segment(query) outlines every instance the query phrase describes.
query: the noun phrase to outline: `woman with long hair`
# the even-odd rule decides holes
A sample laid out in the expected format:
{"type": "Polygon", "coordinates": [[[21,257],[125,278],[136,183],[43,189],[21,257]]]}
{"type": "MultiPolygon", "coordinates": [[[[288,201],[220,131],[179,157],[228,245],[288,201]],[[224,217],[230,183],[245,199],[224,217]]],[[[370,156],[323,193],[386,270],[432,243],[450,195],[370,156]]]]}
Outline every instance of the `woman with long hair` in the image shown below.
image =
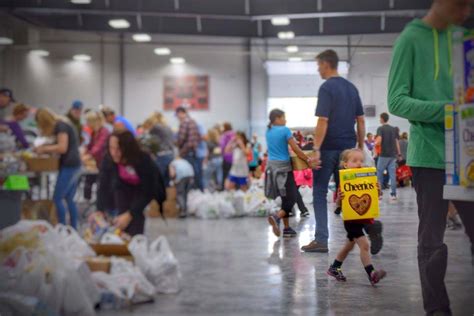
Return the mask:
{"type": "MultiPolygon", "coordinates": [[[[114,223],[116,227],[123,230],[130,235],[143,234],[144,230],[145,219],[143,211],[153,198],[157,198],[157,192],[164,192],[163,183],[159,171],[149,154],[141,150],[139,144],[132,133],[127,130],[125,131],[116,131],[110,137],[108,143],[108,151],[103,161],[99,175],[99,184],[97,204],[98,211],[103,212],[113,212],[115,216],[114,223]]],[[[161,200],[165,200],[163,196],[161,200]]]]}
{"type": "Polygon", "coordinates": [[[60,155],[59,164],[59,170],[53,196],[53,200],[56,207],[59,223],[66,224],[66,209],[63,203],[65,199],[69,211],[71,227],[77,228],[77,217],[78,211],[73,199],[77,189],[81,164],[79,153],[79,138],[76,131],[73,126],[64,119],[60,118],[51,111],[41,107],[36,113],[35,117],[39,131],[44,136],[56,138],[56,143],[49,145],[43,145],[35,148],[34,151],[39,154],[56,154],[60,155]]]}

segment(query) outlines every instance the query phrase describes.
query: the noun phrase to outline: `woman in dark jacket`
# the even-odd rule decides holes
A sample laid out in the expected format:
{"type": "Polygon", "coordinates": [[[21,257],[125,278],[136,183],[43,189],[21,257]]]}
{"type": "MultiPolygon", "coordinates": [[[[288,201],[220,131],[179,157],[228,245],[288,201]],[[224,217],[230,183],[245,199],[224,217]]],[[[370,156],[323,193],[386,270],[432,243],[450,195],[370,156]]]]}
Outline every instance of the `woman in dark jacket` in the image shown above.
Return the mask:
{"type": "Polygon", "coordinates": [[[108,144],[108,152],[103,161],[100,169],[99,178],[99,184],[97,204],[97,209],[102,212],[107,211],[114,211],[119,214],[114,220],[114,225],[132,236],[138,234],[143,234],[144,230],[145,218],[143,212],[152,199],[156,198],[160,203],[164,198],[164,185],[162,179],[156,166],[149,155],[141,150],[137,141],[132,133],[128,131],[114,132],[109,139],[108,144]]]}

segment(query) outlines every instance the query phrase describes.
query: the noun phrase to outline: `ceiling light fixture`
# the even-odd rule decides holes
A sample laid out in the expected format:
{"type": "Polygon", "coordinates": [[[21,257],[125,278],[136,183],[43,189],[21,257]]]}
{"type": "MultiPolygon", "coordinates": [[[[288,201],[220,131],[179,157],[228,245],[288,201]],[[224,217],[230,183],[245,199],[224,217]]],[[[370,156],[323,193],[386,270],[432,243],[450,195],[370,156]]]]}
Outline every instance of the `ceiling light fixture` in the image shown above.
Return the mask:
{"type": "Polygon", "coordinates": [[[293,39],[295,36],[294,32],[288,31],[290,32],[279,32],[278,34],[278,38],[281,39],[293,39]]]}
{"type": "Polygon", "coordinates": [[[163,56],[166,55],[170,55],[171,53],[170,49],[166,47],[157,47],[159,48],[155,48],[154,53],[157,55],[163,56]]]}
{"type": "Polygon", "coordinates": [[[91,61],[92,57],[86,54],[76,54],[78,55],[74,55],[73,58],[76,61],[82,61],[84,62],[91,61]]]}
{"type": "Polygon", "coordinates": [[[287,52],[290,53],[295,53],[299,51],[299,50],[298,46],[292,45],[291,46],[287,46],[286,49],[287,52]]]}
{"type": "Polygon", "coordinates": [[[183,64],[185,63],[185,59],[181,57],[174,57],[170,59],[170,62],[173,64],[183,64]]]}
{"type": "Polygon", "coordinates": [[[127,20],[123,19],[111,19],[113,20],[109,20],[108,24],[113,28],[118,29],[125,29],[130,27],[130,23],[127,20]]]}
{"type": "Polygon", "coordinates": [[[30,51],[31,54],[39,57],[48,57],[50,55],[49,51],[39,49],[35,49],[30,51]]]}
{"type": "Polygon", "coordinates": [[[9,45],[13,44],[14,41],[10,38],[6,37],[0,37],[0,45],[9,45]]]}
{"type": "Polygon", "coordinates": [[[71,0],[71,3],[76,4],[90,4],[92,0],[71,0]]]}
{"type": "Polygon", "coordinates": [[[139,42],[150,42],[151,40],[151,36],[143,33],[144,34],[134,34],[132,37],[134,41],[139,42]]]}
{"type": "Polygon", "coordinates": [[[273,17],[271,20],[272,25],[277,26],[285,26],[290,24],[290,20],[289,18],[284,16],[279,16],[281,17],[273,17]]]}
{"type": "Polygon", "coordinates": [[[293,62],[301,62],[302,60],[302,58],[300,57],[290,57],[288,60],[288,61],[293,62]]]}

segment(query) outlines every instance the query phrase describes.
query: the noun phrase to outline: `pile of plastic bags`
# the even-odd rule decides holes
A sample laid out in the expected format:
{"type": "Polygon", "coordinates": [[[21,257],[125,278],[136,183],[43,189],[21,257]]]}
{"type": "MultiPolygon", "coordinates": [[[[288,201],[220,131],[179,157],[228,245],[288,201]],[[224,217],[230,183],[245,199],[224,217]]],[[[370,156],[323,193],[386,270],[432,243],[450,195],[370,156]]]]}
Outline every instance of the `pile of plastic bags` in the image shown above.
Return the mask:
{"type": "Polygon", "coordinates": [[[85,259],[96,255],[89,245],[70,227],[59,225],[53,228],[50,224],[44,221],[30,221],[24,220],[0,231],[0,310],[0,314],[43,315],[62,315],[67,316],[86,315],[95,315],[94,307],[99,304],[102,309],[118,309],[137,303],[152,301],[157,293],[178,293],[181,276],[178,262],[171,250],[166,238],[161,236],[150,244],[144,235],[135,236],[127,246],[133,257],[135,263],[118,257],[111,257],[110,273],[90,271],[85,259]]]}
{"type": "Polygon", "coordinates": [[[234,218],[246,216],[263,217],[278,209],[278,203],[274,201],[267,199],[264,194],[263,189],[257,186],[253,186],[246,192],[241,191],[221,192],[202,192],[197,190],[189,192],[188,199],[188,213],[202,219],[234,218]]]}

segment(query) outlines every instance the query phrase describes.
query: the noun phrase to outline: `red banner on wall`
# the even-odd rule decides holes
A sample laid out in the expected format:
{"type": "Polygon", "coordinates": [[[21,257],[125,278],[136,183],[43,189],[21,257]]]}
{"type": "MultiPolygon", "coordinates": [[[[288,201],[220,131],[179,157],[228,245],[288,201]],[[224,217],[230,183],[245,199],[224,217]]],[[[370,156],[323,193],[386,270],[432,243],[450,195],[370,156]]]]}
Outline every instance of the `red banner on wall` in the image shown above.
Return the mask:
{"type": "Polygon", "coordinates": [[[186,76],[164,76],[164,94],[163,92],[164,99],[164,110],[175,110],[178,106],[183,106],[190,110],[209,110],[209,77],[206,75],[201,76],[191,75],[186,76]]]}

